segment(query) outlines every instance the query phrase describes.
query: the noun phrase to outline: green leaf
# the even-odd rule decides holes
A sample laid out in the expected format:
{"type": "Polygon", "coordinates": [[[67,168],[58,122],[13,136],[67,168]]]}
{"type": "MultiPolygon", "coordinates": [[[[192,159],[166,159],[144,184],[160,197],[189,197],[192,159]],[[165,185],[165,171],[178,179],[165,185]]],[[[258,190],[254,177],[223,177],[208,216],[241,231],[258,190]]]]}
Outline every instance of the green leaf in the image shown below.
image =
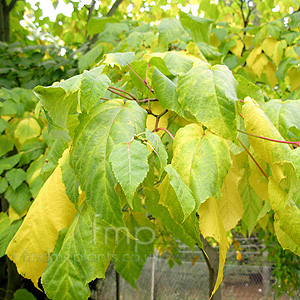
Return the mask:
{"type": "Polygon", "coordinates": [[[109,160],[110,154],[115,144],[124,143],[128,143],[134,135],[145,131],[145,126],[147,114],[135,101],[128,101],[124,104],[123,100],[111,100],[100,104],[92,109],[89,114],[82,117],[81,122],[76,133],[71,154],[70,161],[80,183],[81,189],[86,192],[87,200],[88,204],[92,206],[101,217],[111,225],[122,226],[122,216],[120,200],[114,189],[118,181],[114,177],[109,160]]]}
{"type": "Polygon", "coordinates": [[[171,194],[166,186],[163,182],[160,189],[161,193],[161,197],[159,203],[167,207],[172,217],[180,223],[184,222],[190,214],[194,211],[195,207],[196,200],[194,198],[193,194],[188,186],[187,186],[178,173],[173,167],[172,165],[168,165],[165,169],[168,174],[169,175],[165,177],[164,181],[171,185],[176,195],[175,197],[171,194]]]}
{"type": "Polygon", "coordinates": [[[258,86],[254,84],[243,76],[241,75],[236,74],[234,76],[238,83],[237,97],[242,100],[248,96],[251,95],[252,98],[259,104],[263,107],[264,103],[264,97],[262,91],[258,86]]]}
{"type": "Polygon", "coordinates": [[[23,289],[19,289],[14,293],[14,297],[13,300],[36,300],[36,299],[33,294],[28,291],[29,290],[23,289]]]}
{"type": "Polygon", "coordinates": [[[37,121],[33,118],[27,118],[25,119],[24,119],[18,124],[14,133],[15,137],[19,140],[20,144],[24,144],[24,142],[28,140],[39,136],[41,132],[41,128],[37,121]]]}
{"type": "Polygon", "coordinates": [[[104,55],[104,57],[103,64],[107,64],[111,66],[112,68],[115,64],[118,68],[122,69],[121,68],[126,66],[132,62],[134,57],[135,52],[129,52],[121,53],[115,52],[117,53],[109,53],[104,55]]]}
{"type": "Polygon", "coordinates": [[[78,63],[79,72],[81,73],[82,71],[87,69],[93,65],[94,63],[98,62],[103,52],[103,48],[102,45],[96,45],[96,46],[79,58],[78,63]]]}
{"type": "Polygon", "coordinates": [[[182,74],[188,72],[193,66],[193,60],[188,57],[185,55],[180,55],[180,53],[176,52],[166,52],[168,53],[164,56],[164,60],[168,69],[176,73],[177,74],[182,74]]]}
{"type": "Polygon", "coordinates": [[[193,118],[189,112],[183,110],[179,102],[178,101],[178,95],[176,91],[176,84],[174,83],[157,69],[155,68],[153,73],[152,76],[152,85],[156,96],[163,108],[165,108],[169,110],[172,110],[181,116],[188,118],[193,118]]]}
{"type": "Polygon", "coordinates": [[[0,120],[0,134],[7,128],[9,127],[9,123],[3,119],[1,117],[0,120]]]}
{"type": "Polygon", "coordinates": [[[73,169],[70,164],[70,159],[69,150],[66,150],[63,156],[60,161],[60,164],[62,172],[62,179],[64,184],[66,188],[66,194],[70,200],[70,201],[74,203],[75,206],[78,210],[79,189],[79,183],[76,177],[75,171],[73,169]]]}
{"type": "Polygon", "coordinates": [[[203,133],[202,127],[197,124],[191,124],[182,128],[177,131],[173,145],[173,154],[172,165],[184,181],[187,186],[191,189],[196,201],[196,210],[200,205],[200,204],[210,197],[214,196],[219,199],[221,196],[221,189],[225,178],[231,165],[231,161],[228,143],[220,137],[208,132],[203,133]]]}
{"type": "Polygon", "coordinates": [[[114,23],[119,21],[115,18],[111,17],[93,17],[89,20],[88,25],[88,35],[90,35],[92,36],[103,31],[107,23],[114,23]]]}
{"type": "Polygon", "coordinates": [[[194,42],[204,42],[208,44],[209,42],[210,31],[212,26],[213,21],[209,19],[203,18],[179,11],[180,20],[182,25],[190,34],[194,42]]]}
{"type": "Polygon", "coordinates": [[[5,193],[5,197],[14,210],[20,215],[28,203],[31,197],[31,193],[30,192],[27,184],[26,183],[22,183],[15,191],[10,185],[8,188],[5,193]]]}
{"type": "Polygon", "coordinates": [[[22,182],[26,180],[27,176],[26,172],[22,169],[15,169],[15,168],[13,169],[8,171],[5,176],[12,187],[15,191],[22,183],[22,182]]]}
{"type": "Polygon", "coordinates": [[[124,219],[125,224],[129,231],[136,239],[134,240],[129,238],[128,233],[127,235],[123,233],[121,237],[118,241],[113,260],[116,271],[127,281],[135,288],[136,288],[135,282],[139,277],[146,261],[148,256],[153,252],[153,248],[155,237],[155,232],[151,223],[145,215],[145,214],[137,212],[132,213],[126,213],[124,219]]]}
{"type": "Polygon", "coordinates": [[[2,213],[1,212],[0,219],[0,258],[4,256],[8,245],[20,227],[23,221],[22,219],[16,221],[11,224],[10,223],[9,217],[4,213],[2,214],[6,215],[5,219],[2,219],[1,217],[2,213]],[[3,224],[4,226],[1,225],[3,224]]]}
{"type": "Polygon", "coordinates": [[[22,154],[20,153],[15,155],[14,155],[7,158],[1,159],[0,162],[0,174],[2,174],[4,170],[8,170],[14,167],[20,160],[22,156],[22,154]]]}
{"type": "Polygon", "coordinates": [[[20,151],[20,152],[24,152],[20,161],[20,165],[29,164],[32,160],[36,160],[40,155],[44,153],[46,146],[46,145],[44,142],[37,138],[33,138],[33,139],[28,140],[21,146],[20,151]]]}
{"type": "Polygon", "coordinates": [[[159,44],[166,47],[166,51],[167,49],[168,44],[173,42],[178,41],[181,35],[185,33],[185,31],[180,22],[180,21],[174,18],[164,18],[159,24],[157,28],[158,28],[159,37],[158,38],[159,44]]]}
{"type": "Polygon", "coordinates": [[[1,135],[0,138],[0,157],[1,157],[6,154],[14,148],[14,144],[9,137],[5,135],[1,135]]]}
{"type": "Polygon", "coordinates": [[[50,256],[47,268],[42,276],[42,282],[45,290],[48,297],[54,300],[83,300],[88,299],[90,292],[88,287],[88,283],[96,278],[105,278],[105,273],[112,256],[115,245],[114,230],[107,226],[95,212],[86,205],[83,204],[80,211],[75,216],[72,223],[68,229],[64,229],[59,233],[59,237],[54,250],[50,256]]]}
{"type": "Polygon", "coordinates": [[[8,186],[8,182],[6,178],[4,177],[0,177],[0,192],[1,194],[5,192],[8,186]]]}
{"type": "Polygon", "coordinates": [[[64,151],[68,146],[68,144],[65,140],[61,139],[56,139],[50,149],[46,157],[45,163],[41,171],[41,176],[45,182],[52,173],[56,167],[58,163],[59,158],[61,158],[64,151]]]}
{"type": "MultiPolygon", "coordinates": [[[[253,100],[249,97],[247,97],[243,106],[242,114],[243,114],[246,131],[249,133],[264,137],[270,138],[271,139],[284,141],[283,137],[280,134],[276,128],[258,104],[253,100]]],[[[274,142],[262,139],[256,137],[248,136],[249,141],[251,145],[257,154],[263,159],[271,165],[276,163],[289,162],[290,160],[290,156],[291,148],[286,144],[274,142]]]]}
{"type": "Polygon", "coordinates": [[[109,159],[112,165],[113,172],[118,181],[121,185],[124,192],[127,200],[130,206],[133,207],[133,197],[139,184],[143,181],[146,176],[149,169],[147,158],[149,154],[147,147],[140,142],[135,140],[125,143],[121,143],[117,145],[113,148],[111,153],[109,159]]]}
{"type": "MultiPolygon", "coordinates": [[[[148,188],[144,188],[144,193],[146,197],[145,200],[145,205],[148,212],[157,219],[160,219],[162,223],[167,229],[169,231],[180,240],[185,244],[189,246],[191,250],[193,250],[196,242],[189,234],[186,230],[184,226],[185,222],[182,224],[178,224],[171,216],[167,208],[164,206],[158,203],[160,196],[158,190],[154,188],[150,189],[148,188]]],[[[200,236],[200,232],[199,234],[198,236],[200,236]]]]}
{"type": "Polygon", "coordinates": [[[216,65],[212,67],[206,63],[202,63],[189,71],[188,73],[179,76],[177,88],[179,102],[184,110],[188,110],[196,119],[207,127],[213,132],[223,137],[232,141],[235,141],[237,133],[236,111],[235,110],[237,97],[236,93],[237,83],[231,72],[226,66],[216,65]]]}
{"type": "Polygon", "coordinates": [[[152,145],[154,147],[155,153],[158,159],[159,164],[156,164],[156,167],[159,173],[158,176],[160,180],[162,174],[164,170],[167,165],[168,155],[166,151],[165,147],[162,142],[158,134],[157,133],[153,133],[148,129],[146,129],[146,138],[152,145]]]}
{"type": "Polygon", "coordinates": [[[280,100],[271,100],[265,104],[264,111],[281,134],[283,138],[288,139],[293,139],[293,133],[297,133],[298,140],[300,137],[300,104],[299,100],[288,100],[284,102],[280,100]],[[290,128],[292,131],[291,133],[290,128]]]}
{"type": "Polygon", "coordinates": [[[89,112],[92,107],[96,104],[105,93],[107,89],[110,84],[110,80],[109,79],[106,75],[101,73],[102,71],[102,67],[99,71],[98,73],[95,69],[90,71],[84,71],[80,85],[80,102],[82,107],[88,112],[89,112]]]}

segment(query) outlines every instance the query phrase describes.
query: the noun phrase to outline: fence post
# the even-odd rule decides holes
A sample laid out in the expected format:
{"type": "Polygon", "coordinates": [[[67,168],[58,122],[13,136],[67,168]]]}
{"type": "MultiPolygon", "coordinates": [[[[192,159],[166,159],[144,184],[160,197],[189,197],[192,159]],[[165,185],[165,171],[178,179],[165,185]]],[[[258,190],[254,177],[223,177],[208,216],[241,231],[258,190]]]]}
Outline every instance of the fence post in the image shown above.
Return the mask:
{"type": "Polygon", "coordinates": [[[157,263],[157,259],[158,253],[156,249],[155,248],[155,253],[152,258],[152,270],[151,275],[152,273],[151,290],[151,300],[155,300],[156,296],[155,294],[156,284],[157,263]]]}
{"type": "MultiPolygon", "coordinates": [[[[263,266],[263,275],[262,273],[263,281],[263,290],[264,296],[269,296],[270,294],[271,289],[270,276],[270,267],[268,266],[263,266]]],[[[268,253],[268,251],[264,251],[263,254],[263,256],[267,257],[268,253]]]]}

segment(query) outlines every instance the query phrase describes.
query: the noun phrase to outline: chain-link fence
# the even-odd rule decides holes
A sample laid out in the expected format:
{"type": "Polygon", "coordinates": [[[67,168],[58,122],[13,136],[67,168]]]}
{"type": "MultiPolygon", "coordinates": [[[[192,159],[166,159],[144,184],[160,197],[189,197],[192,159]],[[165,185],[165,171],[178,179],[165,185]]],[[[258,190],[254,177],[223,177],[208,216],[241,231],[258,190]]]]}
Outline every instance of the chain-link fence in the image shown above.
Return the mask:
{"type": "MultiPolygon", "coordinates": [[[[133,288],[123,279],[118,277],[112,267],[109,271],[105,280],[98,285],[98,291],[92,299],[103,300],[175,300],[179,299],[186,300],[209,300],[209,274],[208,269],[201,252],[192,252],[182,248],[183,261],[181,265],[175,264],[173,268],[169,268],[168,260],[162,257],[155,256],[149,257],[136,284],[137,290],[133,288]],[[193,257],[198,256],[197,261],[193,263],[193,257]]],[[[224,279],[221,286],[222,292],[222,300],[269,300],[273,299],[288,300],[300,300],[300,288],[297,296],[291,297],[284,295],[279,298],[275,298],[275,294],[272,285],[275,280],[272,275],[272,267],[260,251],[249,251],[253,256],[253,253],[257,255],[256,261],[260,263],[259,267],[254,265],[248,261],[244,264],[237,261],[233,255],[236,255],[236,251],[228,252],[228,261],[225,266],[224,271],[224,279]]],[[[243,253],[247,257],[247,250],[243,253]]]]}

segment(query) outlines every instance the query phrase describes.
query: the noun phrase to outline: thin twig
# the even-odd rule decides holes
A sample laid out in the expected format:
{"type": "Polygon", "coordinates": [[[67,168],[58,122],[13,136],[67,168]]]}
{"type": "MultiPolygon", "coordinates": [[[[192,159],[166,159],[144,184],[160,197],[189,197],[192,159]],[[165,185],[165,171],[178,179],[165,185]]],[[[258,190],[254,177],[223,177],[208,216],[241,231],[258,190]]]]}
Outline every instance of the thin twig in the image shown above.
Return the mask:
{"type": "Polygon", "coordinates": [[[148,99],[149,98],[145,99],[135,100],[139,103],[145,103],[149,101],[158,101],[158,99],[156,98],[152,98],[148,99]]]}
{"type": "Polygon", "coordinates": [[[172,139],[174,140],[174,137],[170,131],[164,128],[158,128],[154,131],[153,129],[153,132],[158,132],[156,131],[162,130],[169,134],[172,139]]]}
{"type": "Polygon", "coordinates": [[[113,89],[126,94],[130,96],[133,100],[137,100],[133,95],[126,91],[116,88],[112,86],[109,86],[110,89],[113,89]]]}
{"type": "Polygon", "coordinates": [[[155,132],[157,130],[159,121],[162,116],[168,112],[168,109],[165,109],[162,113],[156,116],[155,130],[154,128],[155,132]]]}
{"type": "Polygon", "coordinates": [[[281,143],[286,144],[290,144],[297,145],[299,148],[300,144],[300,141],[295,142],[293,141],[287,141],[277,140],[269,138],[256,135],[245,131],[241,130],[238,129],[239,132],[252,136],[258,138],[266,140],[273,142],[281,143]]]}
{"type": "Polygon", "coordinates": [[[123,95],[109,88],[108,89],[109,91],[122,97],[129,100],[133,100],[133,99],[123,95]]]}
{"type": "Polygon", "coordinates": [[[252,159],[257,166],[260,170],[267,180],[268,180],[268,177],[264,171],[252,155],[246,147],[238,137],[237,138],[238,140],[242,146],[248,154],[252,159]]]}

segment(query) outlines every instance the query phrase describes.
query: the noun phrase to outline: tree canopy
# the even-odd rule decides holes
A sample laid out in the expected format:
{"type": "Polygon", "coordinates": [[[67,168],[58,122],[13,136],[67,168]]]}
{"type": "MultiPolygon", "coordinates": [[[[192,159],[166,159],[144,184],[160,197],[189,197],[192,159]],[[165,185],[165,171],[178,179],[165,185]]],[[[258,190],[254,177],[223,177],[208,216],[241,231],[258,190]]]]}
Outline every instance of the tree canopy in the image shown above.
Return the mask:
{"type": "MultiPolygon", "coordinates": [[[[15,263],[19,273],[39,287],[39,278],[49,299],[88,299],[90,292],[87,284],[96,278],[104,278],[108,264],[112,261],[117,272],[134,287],[146,260],[156,246],[162,252],[169,247],[171,266],[177,249],[162,243],[161,231],[193,248],[197,245],[205,252],[207,241],[217,243],[219,251],[218,271],[211,290],[214,295],[222,281],[227,250],[231,242],[230,234],[236,227],[247,236],[260,227],[268,245],[268,238],[280,243],[280,248],[289,250],[293,258],[300,255],[300,158],[298,149],[300,140],[300,70],[300,9],[298,1],[287,0],[281,1],[201,1],[196,4],[185,1],[100,1],[92,1],[88,6],[81,2],[69,1],[74,9],[71,17],[59,14],[54,22],[44,17],[39,7],[35,10],[27,3],[1,0],[1,9],[9,9],[10,32],[3,23],[0,28],[0,83],[1,175],[0,252],[15,263]]],[[[287,271],[297,285],[299,279],[287,271]]]]}

